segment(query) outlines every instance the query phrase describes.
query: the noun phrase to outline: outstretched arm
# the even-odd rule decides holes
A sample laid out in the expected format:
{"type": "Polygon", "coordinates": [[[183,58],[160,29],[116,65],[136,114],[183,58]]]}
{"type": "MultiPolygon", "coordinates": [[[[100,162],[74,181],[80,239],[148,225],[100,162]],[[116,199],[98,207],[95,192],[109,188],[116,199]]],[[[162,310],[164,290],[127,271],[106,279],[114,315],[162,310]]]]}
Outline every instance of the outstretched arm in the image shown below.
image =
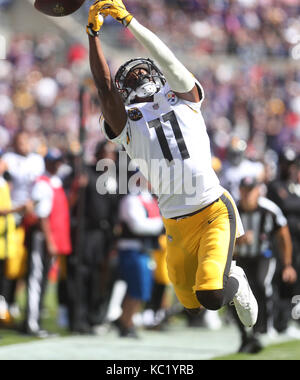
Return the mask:
{"type": "Polygon", "coordinates": [[[129,29],[135,37],[149,52],[154,60],[157,62],[165,76],[169,85],[178,97],[193,102],[198,102],[202,99],[203,95],[197,86],[194,77],[176,57],[166,44],[160,40],[158,36],[142,25],[129,13],[121,0],[106,0],[104,1],[99,1],[96,5],[100,12],[105,16],[110,15],[129,29]]]}
{"type": "Polygon", "coordinates": [[[186,68],[176,57],[166,44],[160,40],[158,36],[142,25],[141,25],[134,17],[128,26],[128,28],[139,42],[150,52],[153,58],[158,64],[162,70],[171,88],[179,98],[193,102],[199,102],[202,96],[199,92],[195,83],[195,79],[191,73],[186,68]]]}
{"type": "Polygon", "coordinates": [[[279,229],[277,233],[277,237],[279,245],[280,252],[283,269],[282,277],[284,282],[290,283],[294,283],[297,279],[297,274],[295,270],[292,265],[292,242],[289,229],[288,226],[284,226],[279,229]]]}
{"type": "Polygon", "coordinates": [[[124,128],[127,121],[127,114],[121,97],[115,87],[108,65],[104,56],[99,38],[95,37],[89,36],[90,56],[90,64],[95,83],[98,90],[100,105],[104,118],[116,136],[120,135],[120,134],[124,128]]]}
{"type": "Polygon", "coordinates": [[[113,133],[118,137],[124,128],[127,121],[127,114],[121,97],[116,88],[107,62],[104,54],[100,40],[98,37],[103,22],[103,18],[99,13],[97,6],[97,2],[90,8],[89,19],[87,28],[87,32],[89,36],[89,53],[90,65],[96,87],[98,91],[101,109],[105,120],[109,125],[113,133]]]}

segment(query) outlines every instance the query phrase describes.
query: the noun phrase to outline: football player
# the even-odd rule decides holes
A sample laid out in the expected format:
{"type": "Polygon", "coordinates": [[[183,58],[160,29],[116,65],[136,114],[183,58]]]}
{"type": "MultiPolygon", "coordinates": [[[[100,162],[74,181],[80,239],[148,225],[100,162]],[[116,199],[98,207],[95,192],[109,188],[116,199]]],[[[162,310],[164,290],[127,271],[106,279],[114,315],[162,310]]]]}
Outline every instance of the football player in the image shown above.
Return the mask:
{"type": "Polygon", "coordinates": [[[235,204],[228,192],[221,187],[212,166],[210,143],[201,111],[201,105],[204,98],[203,88],[195,78],[156,35],[139,23],[120,0],[95,1],[90,9],[87,31],[89,36],[90,66],[99,95],[100,103],[103,114],[102,129],[109,140],[123,145],[130,158],[137,159],[147,164],[139,166],[141,171],[150,181],[154,191],[157,195],[167,234],[167,263],[169,276],[179,300],[189,313],[198,313],[201,306],[211,310],[217,310],[233,301],[243,325],[250,327],[257,322],[258,307],[243,270],[232,262],[233,252],[236,238],[244,233],[235,204]],[[150,54],[156,63],[150,59],[138,58],[125,63],[118,71],[114,81],[104,54],[99,36],[104,19],[109,15],[126,27],[150,54]],[[181,171],[186,172],[196,184],[194,197],[192,200],[181,171]],[[158,161],[170,170],[169,175],[160,175],[157,165],[153,164],[158,161]],[[179,161],[183,171],[175,170],[179,161]]]}

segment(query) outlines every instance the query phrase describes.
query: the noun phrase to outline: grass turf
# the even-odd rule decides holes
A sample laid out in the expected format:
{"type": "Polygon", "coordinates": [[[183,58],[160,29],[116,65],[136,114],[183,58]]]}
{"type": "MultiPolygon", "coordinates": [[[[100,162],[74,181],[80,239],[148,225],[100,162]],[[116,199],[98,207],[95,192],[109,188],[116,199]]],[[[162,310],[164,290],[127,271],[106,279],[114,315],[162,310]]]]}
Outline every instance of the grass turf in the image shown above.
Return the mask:
{"type": "Polygon", "coordinates": [[[214,360],[300,360],[300,340],[296,341],[292,341],[284,343],[269,346],[264,348],[260,353],[256,354],[234,354],[222,357],[215,358],[214,360]]]}
{"type": "MultiPolygon", "coordinates": [[[[234,354],[213,359],[216,360],[300,360],[300,341],[291,341],[284,343],[278,344],[265,347],[259,354],[234,354]]],[[[45,310],[46,312],[43,317],[42,326],[51,333],[57,334],[61,336],[67,336],[71,334],[67,331],[59,328],[56,322],[57,300],[57,288],[56,284],[51,284],[50,282],[45,297],[45,310]]],[[[33,341],[40,338],[29,337],[20,333],[14,329],[0,329],[0,346],[4,346],[33,341]]],[[[17,293],[17,300],[21,310],[21,317],[24,313],[26,299],[24,286],[17,293]]],[[[22,318],[16,322],[20,323],[22,318]]]]}
{"type": "MultiPolygon", "coordinates": [[[[21,314],[20,318],[15,321],[14,325],[9,328],[1,327],[0,330],[0,346],[12,345],[13,344],[24,343],[41,339],[39,338],[31,337],[23,334],[19,331],[23,319],[26,301],[25,288],[23,284],[19,289],[17,293],[17,302],[20,308],[21,314]]],[[[62,336],[70,335],[67,331],[58,327],[56,322],[57,300],[57,288],[56,284],[49,283],[45,296],[45,301],[44,314],[42,320],[42,328],[48,331],[52,334],[56,334],[62,336]]]]}

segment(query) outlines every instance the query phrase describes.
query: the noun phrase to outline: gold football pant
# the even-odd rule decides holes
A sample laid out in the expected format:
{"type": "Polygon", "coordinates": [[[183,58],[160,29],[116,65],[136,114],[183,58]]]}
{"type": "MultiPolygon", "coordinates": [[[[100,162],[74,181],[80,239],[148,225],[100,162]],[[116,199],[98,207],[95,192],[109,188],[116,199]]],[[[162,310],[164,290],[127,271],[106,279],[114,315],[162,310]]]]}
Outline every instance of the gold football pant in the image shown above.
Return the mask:
{"type": "Polygon", "coordinates": [[[164,234],[159,237],[159,242],[160,248],[158,249],[153,251],[153,258],[155,262],[156,266],[154,273],[154,279],[156,283],[163,285],[168,285],[170,282],[168,275],[167,267],[166,263],[167,249],[166,235],[164,234]]]}
{"type": "Polygon", "coordinates": [[[178,299],[186,309],[195,309],[201,306],[196,295],[196,291],[209,290],[218,290],[223,289],[224,283],[228,277],[231,264],[237,231],[237,211],[234,202],[228,193],[224,193],[217,201],[193,215],[184,218],[174,219],[164,219],[167,237],[167,264],[169,277],[174,287],[175,292],[178,299]]]}
{"type": "Polygon", "coordinates": [[[15,234],[16,254],[15,256],[6,260],[6,278],[10,280],[14,280],[22,278],[25,274],[27,269],[27,251],[25,247],[25,230],[23,226],[21,226],[16,228],[15,234]]]}

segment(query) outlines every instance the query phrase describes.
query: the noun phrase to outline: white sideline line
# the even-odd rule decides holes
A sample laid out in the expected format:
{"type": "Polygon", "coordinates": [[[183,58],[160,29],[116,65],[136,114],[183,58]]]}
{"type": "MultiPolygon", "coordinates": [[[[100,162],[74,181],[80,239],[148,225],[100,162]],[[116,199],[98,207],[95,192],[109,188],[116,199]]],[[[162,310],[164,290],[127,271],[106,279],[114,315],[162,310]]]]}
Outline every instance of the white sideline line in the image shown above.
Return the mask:
{"type": "Polygon", "coordinates": [[[172,330],[167,332],[149,332],[141,331],[141,335],[142,339],[138,340],[133,339],[119,338],[115,331],[110,331],[104,335],[92,337],[83,336],[79,336],[60,338],[52,338],[45,340],[0,347],[0,360],[83,360],[87,359],[92,360],[132,360],[133,357],[136,360],[206,360],[218,356],[235,353],[239,345],[239,339],[235,328],[227,327],[219,331],[211,331],[201,328],[188,328],[180,326],[180,327],[172,327],[172,330]]]}

